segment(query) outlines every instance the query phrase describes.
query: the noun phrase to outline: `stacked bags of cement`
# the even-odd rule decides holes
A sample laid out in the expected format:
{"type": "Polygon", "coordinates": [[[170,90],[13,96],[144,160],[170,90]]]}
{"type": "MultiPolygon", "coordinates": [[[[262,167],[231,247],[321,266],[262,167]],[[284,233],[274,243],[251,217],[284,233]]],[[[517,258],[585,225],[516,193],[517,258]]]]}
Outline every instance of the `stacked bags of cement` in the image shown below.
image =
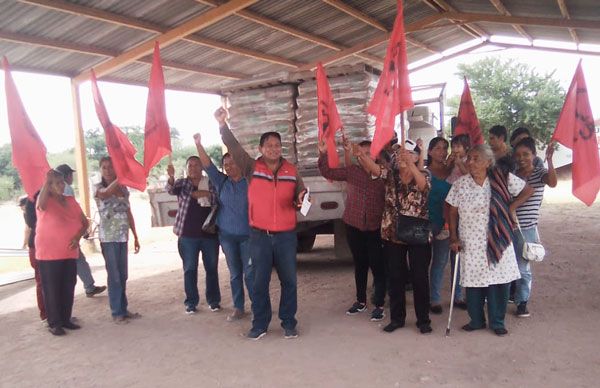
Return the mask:
{"type": "MultiPolygon", "coordinates": [[[[358,142],[365,140],[371,140],[374,132],[375,126],[374,118],[365,112],[376,88],[378,77],[366,72],[362,73],[352,74],[329,78],[330,85],[346,134],[351,141],[358,142]]],[[[317,141],[318,137],[316,80],[311,80],[302,83],[298,86],[296,131],[296,146],[298,166],[304,169],[316,169],[318,156],[317,141]]],[[[338,146],[338,152],[342,162],[344,153],[341,138],[341,131],[336,134],[338,146]]]]}
{"type": "Polygon", "coordinates": [[[242,91],[233,93],[228,96],[229,102],[230,124],[232,131],[244,149],[254,158],[259,155],[258,147],[261,134],[265,132],[274,131],[281,135],[283,157],[293,163],[297,162],[294,145],[295,141],[295,107],[296,85],[285,84],[271,87],[242,91]]]}

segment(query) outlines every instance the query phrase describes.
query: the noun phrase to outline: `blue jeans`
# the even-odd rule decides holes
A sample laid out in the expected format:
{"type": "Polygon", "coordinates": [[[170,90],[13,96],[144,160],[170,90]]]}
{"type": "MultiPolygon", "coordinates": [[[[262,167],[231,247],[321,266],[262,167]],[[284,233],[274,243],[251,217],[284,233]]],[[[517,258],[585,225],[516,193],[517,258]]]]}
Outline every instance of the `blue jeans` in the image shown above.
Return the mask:
{"type": "Polygon", "coordinates": [[[81,250],[79,250],[79,256],[77,260],[76,259],[77,274],[83,284],[84,288],[86,292],[92,292],[95,288],[95,281],[92,275],[90,267],[86,260],[85,256],[81,250]]]}
{"type": "Polygon", "coordinates": [[[207,303],[211,306],[219,305],[221,300],[218,276],[218,250],[219,244],[217,239],[213,238],[201,238],[179,237],[178,242],[178,250],[183,263],[184,279],[184,286],[186,297],[183,303],[188,307],[196,307],[199,302],[198,285],[197,287],[199,255],[202,251],[202,260],[206,274],[206,297],[207,303]]]}
{"type": "Polygon", "coordinates": [[[254,268],[250,260],[250,244],[248,236],[242,236],[223,233],[219,233],[219,240],[226,259],[230,274],[230,285],[234,307],[240,311],[244,311],[245,298],[244,297],[244,280],[247,288],[249,297],[252,302],[253,296],[254,274],[254,268]]]}
{"type": "Polygon", "coordinates": [[[127,242],[102,242],[100,245],[105,260],[105,264],[108,277],[107,282],[110,308],[113,317],[124,317],[127,313],[128,302],[126,295],[126,282],[128,278],[128,246],[127,242]]]}
{"type": "MultiPolygon", "coordinates": [[[[441,240],[434,238],[432,242],[432,259],[430,271],[430,286],[431,304],[436,305],[441,303],[441,290],[444,273],[449,257],[449,238],[441,240]]],[[[462,290],[457,280],[454,301],[461,301],[462,290]]],[[[452,282],[455,266],[455,255],[452,253],[450,285],[452,282]]],[[[434,236],[438,234],[440,230],[439,226],[433,225],[433,232],[434,236]]],[[[457,276],[459,280],[460,277],[460,264],[457,276]]]]}
{"type": "MultiPolygon", "coordinates": [[[[523,258],[523,246],[517,246],[520,244],[516,244],[515,249],[518,267],[520,272],[521,278],[516,281],[515,304],[517,304],[524,302],[528,302],[530,296],[532,284],[532,275],[530,263],[529,261],[523,258]]],[[[529,228],[521,229],[522,234],[525,242],[539,243],[540,241],[537,226],[534,226],[529,228]]]]}
{"type": "Polygon", "coordinates": [[[252,229],[250,235],[250,255],[255,272],[254,291],[254,298],[252,302],[252,308],[253,316],[252,329],[256,331],[266,331],[271,320],[272,312],[269,290],[272,268],[275,267],[281,284],[281,294],[279,308],[279,317],[282,321],[281,326],[285,329],[294,329],[297,324],[295,317],[297,309],[297,281],[296,260],[297,236],[295,231],[272,234],[252,229]]]}

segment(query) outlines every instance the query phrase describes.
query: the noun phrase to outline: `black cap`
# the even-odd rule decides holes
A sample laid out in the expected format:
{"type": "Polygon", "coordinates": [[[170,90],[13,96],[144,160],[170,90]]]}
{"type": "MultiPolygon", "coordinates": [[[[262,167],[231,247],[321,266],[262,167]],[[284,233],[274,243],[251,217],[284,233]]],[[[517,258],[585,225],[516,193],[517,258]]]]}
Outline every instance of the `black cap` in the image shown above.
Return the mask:
{"type": "Polygon", "coordinates": [[[76,171],[70,167],[70,166],[66,164],[62,164],[58,166],[55,169],[65,176],[72,174],[72,173],[76,171]]]}

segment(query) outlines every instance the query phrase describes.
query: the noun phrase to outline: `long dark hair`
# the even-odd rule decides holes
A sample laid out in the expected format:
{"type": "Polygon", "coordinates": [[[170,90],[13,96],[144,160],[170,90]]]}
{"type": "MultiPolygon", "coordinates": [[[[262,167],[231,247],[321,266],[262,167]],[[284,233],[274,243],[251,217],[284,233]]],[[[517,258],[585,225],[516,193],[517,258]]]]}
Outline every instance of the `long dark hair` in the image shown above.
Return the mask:
{"type": "Polygon", "coordinates": [[[439,142],[445,142],[445,143],[448,148],[450,144],[449,144],[448,140],[440,136],[439,136],[430,140],[428,147],[428,150],[426,162],[426,166],[429,166],[431,163],[431,158],[429,154],[430,150],[431,152],[439,142]]]}

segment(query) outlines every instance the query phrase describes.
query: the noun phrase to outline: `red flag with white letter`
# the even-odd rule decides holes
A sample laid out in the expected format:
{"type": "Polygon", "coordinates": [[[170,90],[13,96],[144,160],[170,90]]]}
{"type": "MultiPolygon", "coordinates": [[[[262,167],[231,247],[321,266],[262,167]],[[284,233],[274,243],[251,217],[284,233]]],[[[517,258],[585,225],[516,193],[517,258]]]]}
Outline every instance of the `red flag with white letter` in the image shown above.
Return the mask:
{"type": "Polygon", "coordinates": [[[36,192],[41,189],[45,181],[47,173],[50,169],[46,156],[47,150],[30,120],[25,110],[10,71],[8,60],[4,57],[3,62],[8,121],[11,139],[12,149],[12,161],[14,166],[20,175],[23,187],[31,201],[36,192]]]}
{"type": "Polygon", "coordinates": [[[170,134],[170,128],[166,117],[165,96],[165,86],[158,41],[155,44],[153,60],[148,87],[148,95],[146,115],[144,146],[144,166],[147,177],[150,171],[164,156],[168,155],[172,152],[170,134]]]}
{"type": "Polygon", "coordinates": [[[464,86],[459,107],[456,127],[454,135],[466,134],[469,135],[470,139],[472,145],[484,144],[484,139],[473,103],[468,82],[465,76],[464,81],[464,86]]]}
{"type": "Polygon", "coordinates": [[[144,168],[135,158],[136,150],[126,135],[122,132],[120,128],[111,122],[98,88],[95,74],[93,70],[91,80],[93,97],[98,118],[105,132],[105,136],[108,153],[111,158],[114,169],[120,184],[134,188],[141,191],[145,190],[146,186],[146,177],[144,168]]]}
{"type": "Polygon", "coordinates": [[[592,205],[600,189],[600,160],[597,140],[592,112],[588,96],[587,89],[580,61],[566,96],[565,101],[552,138],[573,151],[572,174],[572,194],[590,207],[592,205]]]}
{"type": "Polygon", "coordinates": [[[328,164],[330,168],[334,168],[339,166],[339,158],[335,141],[335,133],[343,126],[328,82],[326,73],[321,63],[318,63],[316,71],[317,92],[318,106],[318,116],[319,140],[325,138],[327,145],[328,164]]]}
{"type": "Polygon", "coordinates": [[[396,116],[402,112],[414,107],[409,79],[409,75],[407,66],[406,43],[404,29],[403,11],[402,0],[397,1],[397,14],[385,57],[382,73],[372,100],[368,108],[368,112],[376,117],[376,128],[371,146],[371,157],[376,158],[384,147],[394,136],[394,125],[396,116]]]}

